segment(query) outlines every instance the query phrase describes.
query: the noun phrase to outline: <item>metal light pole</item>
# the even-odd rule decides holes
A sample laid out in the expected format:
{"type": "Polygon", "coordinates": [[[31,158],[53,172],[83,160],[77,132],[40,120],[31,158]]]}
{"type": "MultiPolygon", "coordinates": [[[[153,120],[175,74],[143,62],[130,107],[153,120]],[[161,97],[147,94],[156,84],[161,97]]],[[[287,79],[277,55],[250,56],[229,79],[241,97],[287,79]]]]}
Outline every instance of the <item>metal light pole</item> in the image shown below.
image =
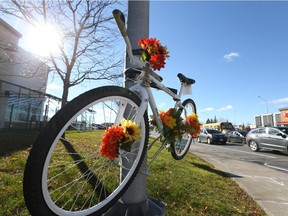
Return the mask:
{"type": "MultiPolygon", "coordinates": [[[[134,56],[138,54],[140,59],[140,53],[136,52],[140,48],[138,45],[138,41],[139,39],[148,38],[149,36],[149,0],[142,0],[144,1],[139,0],[135,1],[136,0],[128,0],[128,9],[127,30],[127,34],[129,38],[134,56]]],[[[126,52],[125,68],[127,69],[133,67],[130,62],[130,58],[126,52]]],[[[125,87],[127,88],[131,87],[134,83],[125,77],[125,87]]]]}
{"type": "Polygon", "coordinates": [[[268,109],[268,104],[267,100],[260,96],[257,97],[261,99],[265,102],[266,106],[266,108],[267,116],[269,114],[268,109]]]}
{"type": "MultiPolygon", "coordinates": [[[[164,214],[165,204],[161,200],[157,200],[147,195],[147,155],[146,155],[138,173],[134,180],[127,190],[121,198],[104,216],[160,216],[164,214]]],[[[128,2],[127,32],[133,51],[134,56],[139,48],[138,43],[139,38],[140,39],[149,37],[149,0],[138,1],[132,0],[128,2]]],[[[131,68],[130,60],[128,55],[126,53],[126,61],[125,68],[131,68]]],[[[131,87],[134,83],[132,81],[125,79],[125,87],[127,88],[131,87]]],[[[140,52],[139,55],[140,58],[140,52]]]]}

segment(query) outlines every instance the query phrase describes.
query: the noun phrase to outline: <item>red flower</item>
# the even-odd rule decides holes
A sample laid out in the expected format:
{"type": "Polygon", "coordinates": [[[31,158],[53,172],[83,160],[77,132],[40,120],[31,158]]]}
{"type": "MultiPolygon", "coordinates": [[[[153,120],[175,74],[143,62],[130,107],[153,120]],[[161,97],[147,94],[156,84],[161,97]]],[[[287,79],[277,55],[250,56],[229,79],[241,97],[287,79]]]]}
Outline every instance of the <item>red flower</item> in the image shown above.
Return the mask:
{"type": "Polygon", "coordinates": [[[154,70],[161,70],[159,69],[164,68],[165,62],[165,57],[161,54],[155,54],[151,56],[150,61],[149,61],[151,65],[154,70]]]}
{"type": "Polygon", "coordinates": [[[164,68],[165,62],[165,61],[169,56],[169,52],[167,51],[167,47],[161,45],[159,41],[155,38],[144,38],[146,39],[141,39],[138,41],[138,45],[144,50],[141,53],[141,60],[144,61],[149,61],[151,65],[154,70],[159,70],[162,68],[164,68]]]}

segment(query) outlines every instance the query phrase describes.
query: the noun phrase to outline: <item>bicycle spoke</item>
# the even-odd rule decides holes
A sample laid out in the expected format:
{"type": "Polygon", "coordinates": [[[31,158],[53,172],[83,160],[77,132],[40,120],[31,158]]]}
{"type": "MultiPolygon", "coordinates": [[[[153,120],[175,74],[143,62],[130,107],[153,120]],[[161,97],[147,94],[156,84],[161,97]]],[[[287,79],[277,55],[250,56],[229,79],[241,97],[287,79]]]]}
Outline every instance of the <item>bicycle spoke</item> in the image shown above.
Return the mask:
{"type": "Polygon", "coordinates": [[[88,215],[93,214],[100,215],[109,209],[121,196],[132,182],[138,170],[146,152],[146,146],[148,131],[148,123],[147,116],[141,118],[141,122],[139,124],[142,134],[140,141],[134,143],[130,151],[119,150],[119,156],[112,160],[100,155],[100,151],[102,143],[102,137],[108,127],[112,126],[117,121],[121,122],[123,118],[133,121],[136,117],[139,101],[138,97],[132,94],[126,89],[118,87],[102,87],[103,90],[94,89],[76,98],[56,114],[51,120],[41,137],[33,147],[36,149],[30,159],[31,167],[37,165],[37,175],[34,175],[34,169],[28,169],[25,180],[25,198],[31,207],[36,203],[43,207],[42,212],[37,206],[29,208],[33,215],[43,215],[43,212],[51,211],[57,215],[88,215]],[[30,187],[31,183],[41,185],[41,191],[36,187],[30,187]],[[40,150],[44,147],[45,151],[40,150]],[[29,201],[30,197],[33,202],[29,201]]]}

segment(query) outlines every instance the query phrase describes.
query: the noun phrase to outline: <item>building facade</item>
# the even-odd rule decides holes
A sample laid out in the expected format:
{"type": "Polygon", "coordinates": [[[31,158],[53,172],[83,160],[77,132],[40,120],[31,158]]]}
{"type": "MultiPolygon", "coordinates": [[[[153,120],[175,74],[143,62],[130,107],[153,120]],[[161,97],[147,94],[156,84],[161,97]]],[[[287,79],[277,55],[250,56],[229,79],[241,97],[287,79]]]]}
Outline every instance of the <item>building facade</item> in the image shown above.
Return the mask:
{"type": "Polygon", "coordinates": [[[283,125],[288,126],[288,107],[283,108],[279,109],[281,117],[281,118],[278,123],[279,125],[283,125]]]}
{"type": "Polygon", "coordinates": [[[45,110],[45,103],[48,96],[46,93],[47,82],[48,78],[49,68],[46,64],[38,59],[30,53],[18,46],[18,42],[22,35],[16,30],[2,19],[0,19],[0,129],[23,128],[28,128],[35,127],[39,122],[43,122],[45,110]]]}
{"type": "Polygon", "coordinates": [[[284,109],[279,109],[280,113],[268,114],[259,115],[255,116],[255,123],[256,127],[273,126],[279,126],[283,125],[288,126],[288,108],[282,108],[284,109]]]}

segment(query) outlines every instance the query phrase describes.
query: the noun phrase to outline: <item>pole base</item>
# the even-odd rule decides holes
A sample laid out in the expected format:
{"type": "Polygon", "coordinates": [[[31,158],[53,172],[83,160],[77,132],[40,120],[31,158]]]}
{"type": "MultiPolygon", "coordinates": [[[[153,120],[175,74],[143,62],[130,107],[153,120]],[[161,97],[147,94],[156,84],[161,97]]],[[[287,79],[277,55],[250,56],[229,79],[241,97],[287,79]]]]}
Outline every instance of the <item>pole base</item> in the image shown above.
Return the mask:
{"type": "Polygon", "coordinates": [[[148,197],[145,201],[138,203],[132,204],[128,204],[124,203],[120,200],[107,212],[102,216],[162,216],[164,215],[164,211],[166,207],[166,204],[162,202],[162,201],[158,199],[158,200],[152,197],[148,197]]]}

